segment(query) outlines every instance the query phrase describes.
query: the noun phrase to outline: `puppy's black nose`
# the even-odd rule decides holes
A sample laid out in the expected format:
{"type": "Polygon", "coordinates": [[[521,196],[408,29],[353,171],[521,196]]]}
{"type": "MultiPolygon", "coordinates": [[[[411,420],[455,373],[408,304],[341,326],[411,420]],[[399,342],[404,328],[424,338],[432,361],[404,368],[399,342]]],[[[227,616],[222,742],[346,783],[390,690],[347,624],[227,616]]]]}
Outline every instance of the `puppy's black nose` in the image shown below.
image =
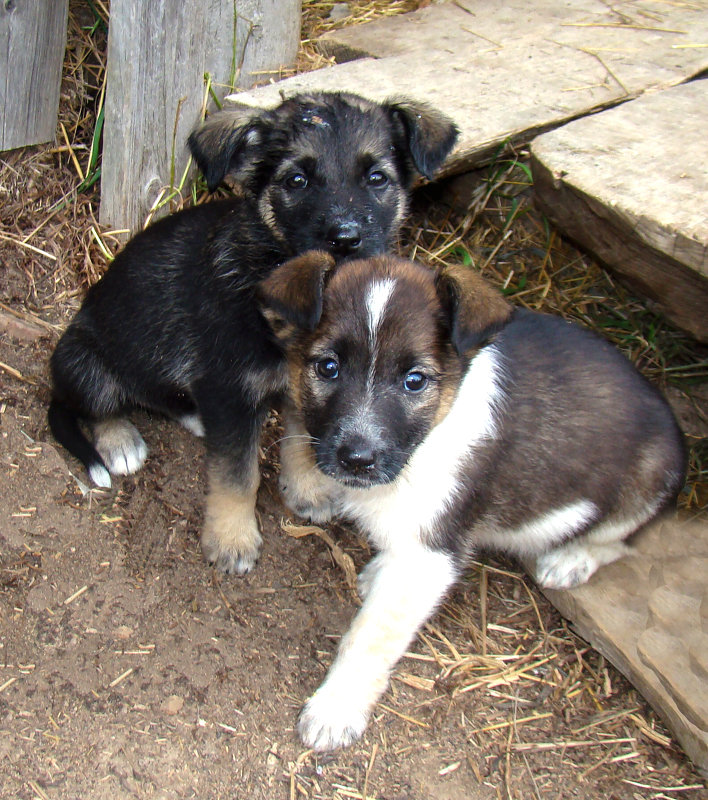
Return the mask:
{"type": "Polygon", "coordinates": [[[355,222],[349,221],[335,224],[331,226],[327,233],[327,241],[331,249],[336,253],[344,255],[355,251],[361,246],[361,231],[359,225],[355,222]]]}
{"type": "Polygon", "coordinates": [[[341,445],[337,450],[337,458],[340,464],[344,469],[353,474],[359,474],[366,473],[376,464],[376,455],[371,445],[362,437],[356,437],[341,445]]]}

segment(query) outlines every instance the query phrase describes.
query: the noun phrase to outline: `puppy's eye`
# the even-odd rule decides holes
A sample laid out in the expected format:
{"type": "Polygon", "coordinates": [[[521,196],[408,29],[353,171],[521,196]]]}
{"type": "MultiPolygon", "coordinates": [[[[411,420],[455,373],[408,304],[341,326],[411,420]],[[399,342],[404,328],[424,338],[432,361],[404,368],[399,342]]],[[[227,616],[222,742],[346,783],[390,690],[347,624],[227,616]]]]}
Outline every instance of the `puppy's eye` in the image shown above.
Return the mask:
{"type": "Polygon", "coordinates": [[[294,173],[286,178],[285,183],[286,186],[291,189],[302,189],[306,188],[308,184],[308,180],[307,176],[302,173],[294,173]]]}
{"type": "Polygon", "coordinates": [[[339,374],[339,365],[336,359],[332,358],[325,358],[315,362],[315,368],[318,375],[327,380],[333,380],[337,378],[339,374]]]}
{"type": "Polygon", "coordinates": [[[367,174],[367,184],[372,187],[377,188],[381,188],[387,185],[389,181],[388,176],[380,170],[373,170],[367,174]]]}
{"type": "Polygon", "coordinates": [[[425,375],[418,371],[410,371],[405,377],[403,383],[405,390],[410,393],[417,393],[425,389],[428,384],[428,379],[425,375]]]}

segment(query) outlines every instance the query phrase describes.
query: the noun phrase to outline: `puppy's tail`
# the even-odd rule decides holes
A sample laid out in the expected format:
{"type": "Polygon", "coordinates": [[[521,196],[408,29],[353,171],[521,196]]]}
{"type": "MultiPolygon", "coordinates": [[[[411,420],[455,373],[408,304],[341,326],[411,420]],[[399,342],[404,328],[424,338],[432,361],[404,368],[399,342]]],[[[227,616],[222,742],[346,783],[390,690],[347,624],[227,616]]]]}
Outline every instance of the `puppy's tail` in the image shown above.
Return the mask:
{"type": "Polygon", "coordinates": [[[83,463],[92,481],[98,486],[105,488],[110,488],[111,484],[110,474],[97,450],[85,435],[79,424],[79,418],[71,409],[56,398],[52,398],[48,412],[48,422],[55,439],[73,455],[83,463]]]}

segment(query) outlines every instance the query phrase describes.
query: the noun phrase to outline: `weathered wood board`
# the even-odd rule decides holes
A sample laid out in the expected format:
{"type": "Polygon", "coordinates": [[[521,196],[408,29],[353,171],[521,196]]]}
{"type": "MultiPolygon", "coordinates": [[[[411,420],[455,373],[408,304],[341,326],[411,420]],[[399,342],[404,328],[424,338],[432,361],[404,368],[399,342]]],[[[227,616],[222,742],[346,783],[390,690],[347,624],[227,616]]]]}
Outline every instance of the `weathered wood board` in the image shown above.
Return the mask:
{"type": "Polygon", "coordinates": [[[653,524],[635,538],[635,554],[602,568],[586,585],[567,591],[546,590],[546,594],[563,615],[572,621],[579,634],[604,655],[625,675],[664,720],[687,754],[704,773],[708,773],[708,522],[683,522],[669,520],[653,524]]]}
{"type": "Polygon", "coordinates": [[[189,157],[185,145],[189,132],[198,122],[205,94],[204,73],[210,73],[214,92],[220,98],[235,85],[250,86],[260,73],[294,62],[299,42],[301,0],[211,0],[207,3],[185,3],[180,0],[146,3],[141,0],[112,0],[108,49],[106,110],[102,170],[100,219],[103,224],[119,228],[138,229],[156,200],[181,179],[189,157]]]}
{"type": "Polygon", "coordinates": [[[377,100],[402,95],[432,104],[450,116],[461,128],[460,140],[444,171],[452,174],[487,161],[505,143],[518,144],[574,118],[636,96],[649,89],[676,85],[708,67],[708,29],[708,0],[679,5],[638,0],[610,6],[600,0],[546,0],[531,4],[519,0],[493,5],[483,0],[463,0],[339,31],[322,38],[322,48],[348,59],[352,54],[374,56],[301,75],[255,91],[230,96],[229,101],[256,106],[273,106],[286,94],[315,89],[353,91],[377,100]]]}
{"type": "Polygon", "coordinates": [[[68,13],[68,0],[14,0],[0,3],[0,105],[0,151],[54,140],[56,131],[62,67],[64,58],[68,13]]]}
{"type": "Polygon", "coordinates": [[[539,206],[557,227],[646,295],[653,299],[670,319],[702,341],[708,341],[708,80],[696,80],[574,122],[537,138],[531,148],[535,195],[539,206]]]}

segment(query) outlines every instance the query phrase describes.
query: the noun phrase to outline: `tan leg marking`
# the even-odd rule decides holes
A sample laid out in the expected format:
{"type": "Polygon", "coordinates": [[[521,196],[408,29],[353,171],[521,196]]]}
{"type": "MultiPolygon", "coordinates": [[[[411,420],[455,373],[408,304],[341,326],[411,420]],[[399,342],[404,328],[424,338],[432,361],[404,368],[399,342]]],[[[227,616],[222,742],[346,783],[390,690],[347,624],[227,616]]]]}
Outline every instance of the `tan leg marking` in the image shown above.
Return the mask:
{"type": "Polygon", "coordinates": [[[339,491],[338,484],[326,476],[317,468],[309,437],[304,427],[292,410],[285,409],[283,413],[285,436],[281,443],[281,463],[280,486],[287,506],[299,516],[308,519],[317,524],[328,522],[336,514],[336,498],[339,491]]]}
{"type": "Polygon", "coordinates": [[[209,492],[207,498],[205,522],[201,538],[201,546],[205,559],[223,572],[245,574],[256,565],[262,540],[255,517],[255,509],[259,478],[257,460],[249,468],[250,472],[239,484],[230,476],[222,463],[216,461],[209,466],[209,492]]]}

